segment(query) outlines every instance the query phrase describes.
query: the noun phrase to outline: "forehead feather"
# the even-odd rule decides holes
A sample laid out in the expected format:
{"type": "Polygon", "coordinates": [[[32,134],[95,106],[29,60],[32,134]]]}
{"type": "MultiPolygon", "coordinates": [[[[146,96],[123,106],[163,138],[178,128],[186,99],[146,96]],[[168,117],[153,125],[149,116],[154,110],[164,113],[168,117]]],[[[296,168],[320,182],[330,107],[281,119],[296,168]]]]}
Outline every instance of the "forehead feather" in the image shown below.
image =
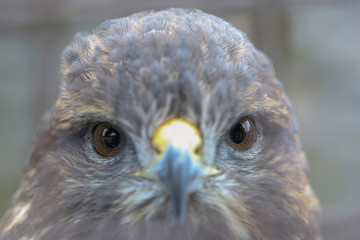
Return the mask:
{"type": "Polygon", "coordinates": [[[252,65],[254,48],[243,33],[221,19],[197,10],[193,10],[173,9],[173,11],[153,12],[147,12],[136,14],[126,18],[108,20],[101,25],[91,34],[77,34],[74,40],[64,52],[62,59],[62,72],[65,76],[68,74],[75,74],[92,70],[89,66],[86,68],[86,63],[92,63],[91,67],[97,62],[106,62],[110,64],[119,63],[130,63],[135,66],[139,63],[140,58],[144,61],[148,60],[152,62],[154,58],[158,60],[167,56],[181,58],[185,60],[193,59],[197,57],[207,61],[211,60],[227,62],[228,60],[237,64],[241,64],[245,67],[252,65]],[[149,59],[145,58],[148,54],[151,58],[149,59]]]}
{"type": "MultiPolygon", "coordinates": [[[[148,118],[150,122],[154,119],[155,109],[167,109],[165,114],[183,114],[192,120],[197,121],[194,116],[201,117],[202,107],[207,106],[206,112],[211,120],[219,116],[231,115],[240,108],[267,107],[262,102],[273,96],[277,98],[279,105],[287,105],[286,98],[282,93],[281,85],[274,75],[270,61],[261,53],[257,51],[243,33],[221,19],[196,10],[173,9],[169,11],[139,13],[126,18],[107,20],[90,35],[77,34],[73,42],[64,50],[61,66],[63,77],[62,89],[58,103],[70,102],[67,106],[74,102],[85,103],[104,113],[116,111],[118,115],[128,115],[131,120],[148,118]],[[221,109],[217,107],[225,102],[221,109]]],[[[80,112],[74,108],[75,113],[80,112]]]]}

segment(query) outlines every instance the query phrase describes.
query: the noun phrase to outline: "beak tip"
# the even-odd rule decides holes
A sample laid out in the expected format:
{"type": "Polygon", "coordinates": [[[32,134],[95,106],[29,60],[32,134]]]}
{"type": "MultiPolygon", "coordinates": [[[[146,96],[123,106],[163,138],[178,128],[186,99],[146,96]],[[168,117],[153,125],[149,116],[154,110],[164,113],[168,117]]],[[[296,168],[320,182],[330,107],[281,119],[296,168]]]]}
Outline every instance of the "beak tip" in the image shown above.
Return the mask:
{"type": "Polygon", "coordinates": [[[176,223],[181,224],[181,225],[184,224],[185,220],[185,216],[183,215],[178,215],[180,216],[176,216],[176,223]]]}
{"type": "Polygon", "coordinates": [[[180,224],[183,224],[185,220],[186,214],[186,209],[187,203],[186,205],[186,200],[179,203],[177,203],[177,204],[173,202],[174,203],[173,210],[176,222],[180,224]]]}

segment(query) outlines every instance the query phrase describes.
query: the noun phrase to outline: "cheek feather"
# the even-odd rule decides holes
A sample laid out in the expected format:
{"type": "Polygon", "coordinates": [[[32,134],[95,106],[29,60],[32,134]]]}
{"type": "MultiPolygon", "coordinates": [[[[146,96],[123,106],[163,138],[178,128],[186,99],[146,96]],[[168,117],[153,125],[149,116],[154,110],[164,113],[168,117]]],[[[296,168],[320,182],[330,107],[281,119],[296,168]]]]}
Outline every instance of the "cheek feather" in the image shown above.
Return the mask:
{"type": "Polygon", "coordinates": [[[8,225],[4,227],[4,232],[6,232],[10,230],[15,226],[26,220],[28,213],[29,210],[31,206],[31,203],[26,203],[26,204],[18,206],[13,209],[11,213],[12,215],[12,219],[8,225]]]}

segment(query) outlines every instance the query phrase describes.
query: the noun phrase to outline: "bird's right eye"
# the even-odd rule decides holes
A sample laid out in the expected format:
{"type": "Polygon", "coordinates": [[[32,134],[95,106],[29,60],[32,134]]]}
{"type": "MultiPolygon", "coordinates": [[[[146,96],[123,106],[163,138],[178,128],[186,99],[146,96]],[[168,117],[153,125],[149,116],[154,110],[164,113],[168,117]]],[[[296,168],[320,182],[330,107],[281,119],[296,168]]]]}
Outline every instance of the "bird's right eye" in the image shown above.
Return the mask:
{"type": "Polygon", "coordinates": [[[244,118],[239,121],[232,127],[228,133],[227,138],[228,143],[236,150],[240,150],[242,151],[247,150],[251,148],[255,142],[257,136],[254,122],[248,118],[244,118]]]}
{"type": "Polygon", "coordinates": [[[105,157],[112,157],[119,153],[123,148],[125,143],[125,139],[121,131],[119,130],[115,127],[110,124],[106,123],[101,123],[97,125],[96,125],[93,130],[93,136],[92,141],[93,147],[98,154],[105,157]]]}

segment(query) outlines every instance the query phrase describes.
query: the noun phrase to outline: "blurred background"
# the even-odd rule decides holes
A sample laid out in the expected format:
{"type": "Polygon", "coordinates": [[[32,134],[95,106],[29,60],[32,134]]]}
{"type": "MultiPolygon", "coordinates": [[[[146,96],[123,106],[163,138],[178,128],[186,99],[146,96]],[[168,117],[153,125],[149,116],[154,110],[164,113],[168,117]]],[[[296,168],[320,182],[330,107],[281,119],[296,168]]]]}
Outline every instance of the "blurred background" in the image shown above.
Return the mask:
{"type": "Polygon", "coordinates": [[[58,64],[61,51],[69,42],[74,34],[79,31],[91,30],[106,19],[124,17],[135,12],[152,9],[157,10],[172,7],[198,8],[223,18],[246,33],[255,45],[273,60],[277,73],[293,103],[300,124],[303,147],[308,157],[311,167],[311,182],[323,206],[323,227],[324,239],[333,240],[360,240],[360,64],[360,1],[336,0],[187,0],[71,0],[0,0],[0,194],[0,218],[8,206],[11,198],[20,181],[22,171],[39,119],[43,113],[53,105],[57,96],[59,83],[58,64]]]}

